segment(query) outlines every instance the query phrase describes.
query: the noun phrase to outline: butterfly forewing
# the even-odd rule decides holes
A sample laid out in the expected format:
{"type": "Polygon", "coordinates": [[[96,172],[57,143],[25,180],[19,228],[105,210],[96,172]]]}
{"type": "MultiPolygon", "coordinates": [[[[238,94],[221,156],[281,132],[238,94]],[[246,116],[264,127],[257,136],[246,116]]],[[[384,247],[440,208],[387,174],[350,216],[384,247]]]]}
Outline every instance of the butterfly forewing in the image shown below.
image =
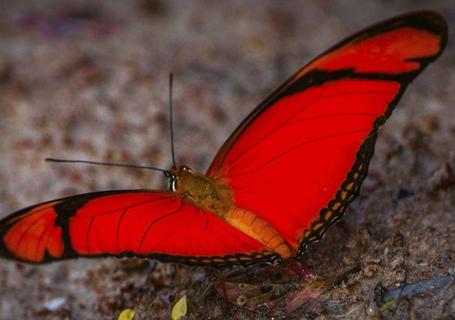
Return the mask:
{"type": "Polygon", "coordinates": [[[0,252],[4,256],[24,261],[36,263],[82,256],[118,255],[131,255],[147,257],[156,256],[166,260],[181,261],[185,260],[191,263],[224,263],[235,262],[248,264],[246,256],[254,256],[259,259],[269,260],[273,254],[265,251],[263,245],[227,224],[211,213],[194,207],[172,193],[137,190],[135,191],[111,191],[85,194],[61,199],[27,208],[1,221],[0,228],[1,243],[0,252]]]}

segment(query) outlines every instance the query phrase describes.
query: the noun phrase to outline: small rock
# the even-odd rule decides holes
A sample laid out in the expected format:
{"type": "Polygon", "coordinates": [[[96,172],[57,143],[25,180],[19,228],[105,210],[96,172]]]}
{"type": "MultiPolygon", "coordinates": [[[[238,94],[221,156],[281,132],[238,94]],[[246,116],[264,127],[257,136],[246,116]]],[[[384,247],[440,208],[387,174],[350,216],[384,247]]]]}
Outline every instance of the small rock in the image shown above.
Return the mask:
{"type": "Polygon", "coordinates": [[[352,260],[352,258],[348,256],[344,256],[342,260],[343,264],[347,265],[345,266],[350,266],[354,264],[355,262],[353,258],[352,260]]]}
{"type": "Polygon", "coordinates": [[[372,278],[377,272],[379,268],[381,261],[381,259],[368,257],[364,257],[361,259],[362,271],[362,272],[366,278],[372,278]]]}
{"type": "Polygon", "coordinates": [[[406,271],[403,269],[398,269],[396,270],[395,270],[393,275],[394,277],[394,281],[398,283],[403,283],[405,281],[406,277],[406,271]]]}
{"type": "Polygon", "coordinates": [[[397,197],[399,200],[411,197],[415,195],[415,192],[411,190],[409,190],[405,188],[400,188],[400,189],[398,193],[397,197]]]}
{"type": "Polygon", "coordinates": [[[402,256],[401,255],[396,257],[391,261],[390,265],[393,270],[394,270],[403,265],[404,264],[404,260],[402,256]]]}
{"type": "Polygon", "coordinates": [[[55,298],[48,301],[44,303],[44,307],[48,310],[51,311],[55,311],[62,307],[65,304],[66,300],[65,298],[61,297],[57,298],[55,298]]]}
{"type": "Polygon", "coordinates": [[[368,265],[364,267],[362,271],[363,271],[363,273],[366,278],[370,278],[374,277],[377,272],[378,268],[378,266],[376,265],[368,265]]]}
{"type": "Polygon", "coordinates": [[[351,249],[355,248],[357,246],[357,242],[354,240],[349,240],[348,242],[347,240],[346,247],[346,248],[351,249]]]}

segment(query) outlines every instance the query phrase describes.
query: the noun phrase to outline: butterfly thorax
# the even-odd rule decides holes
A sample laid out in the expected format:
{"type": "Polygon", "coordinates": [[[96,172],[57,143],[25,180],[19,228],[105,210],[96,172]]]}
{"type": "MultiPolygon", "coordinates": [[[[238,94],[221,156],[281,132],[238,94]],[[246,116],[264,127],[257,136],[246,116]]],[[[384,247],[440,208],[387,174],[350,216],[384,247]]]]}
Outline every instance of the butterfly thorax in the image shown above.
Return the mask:
{"type": "Polygon", "coordinates": [[[176,169],[174,174],[175,184],[175,192],[182,194],[184,199],[194,205],[202,209],[212,212],[220,217],[235,206],[232,200],[232,192],[229,187],[221,184],[214,179],[203,174],[194,172],[187,167],[182,166],[176,169]]]}

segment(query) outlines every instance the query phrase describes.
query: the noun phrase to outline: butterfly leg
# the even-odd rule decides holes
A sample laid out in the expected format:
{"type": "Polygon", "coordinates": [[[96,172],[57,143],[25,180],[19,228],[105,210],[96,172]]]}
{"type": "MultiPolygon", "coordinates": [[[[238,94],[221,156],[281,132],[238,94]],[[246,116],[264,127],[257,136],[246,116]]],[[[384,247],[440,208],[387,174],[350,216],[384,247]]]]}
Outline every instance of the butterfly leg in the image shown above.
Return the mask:
{"type": "Polygon", "coordinates": [[[306,281],[312,281],[317,279],[317,276],[310,271],[309,270],[304,264],[303,262],[296,259],[290,259],[286,261],[286,263],[289,267],[289,269],[293,271],[301,280],[306,281]]]}

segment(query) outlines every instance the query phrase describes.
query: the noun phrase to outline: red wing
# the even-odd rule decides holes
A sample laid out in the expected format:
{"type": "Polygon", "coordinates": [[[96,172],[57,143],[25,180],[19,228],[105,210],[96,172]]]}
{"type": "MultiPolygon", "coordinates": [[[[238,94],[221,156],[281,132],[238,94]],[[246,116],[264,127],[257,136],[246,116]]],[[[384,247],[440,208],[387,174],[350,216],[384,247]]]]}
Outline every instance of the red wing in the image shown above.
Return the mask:
{"type": "Polygon", "coordinates": [[[443,18],[432,12],[420,12],[399,17],[374,26],[349,38],[320,56],[298,72],[255,109],[235,131],[219,151],[207,174],[233,187],[235,205],[254,212],[270,223],[294,249],[300,246],[300,254],[307,242],[320,238],[327,227],[341,216],[348,205],[357,194],[361,183],[366,175],[369,161],[373,153],[377,131],[388,117],[407,86],[423,69],[441,53],[447,39],[447,27],[443,18]]]}
{"type": "Polygon", "coordinates": [[[222,221],[212,213],[198,209],[184,201],[174,193],[142,190],[131,191],[111,191],[83,194],[40,204],[24,209],[0,221],[0,255],[29,262],[38,263],[81,256],[124,255],[155,257],[165,260],[201,264],[249,263],[253,261],[274,259],[276,255],[266,251],[263,245],[222,221]]]}

